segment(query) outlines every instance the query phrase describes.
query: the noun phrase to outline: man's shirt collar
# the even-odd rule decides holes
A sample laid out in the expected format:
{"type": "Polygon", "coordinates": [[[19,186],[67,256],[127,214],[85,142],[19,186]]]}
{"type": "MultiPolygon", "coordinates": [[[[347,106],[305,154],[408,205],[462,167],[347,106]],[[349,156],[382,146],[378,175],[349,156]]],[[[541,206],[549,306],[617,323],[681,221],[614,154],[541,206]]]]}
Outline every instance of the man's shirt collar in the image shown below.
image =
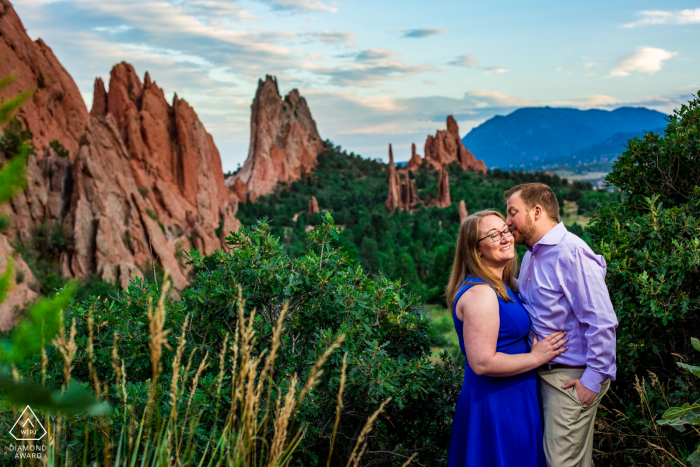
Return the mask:
{"type": "Polygon", "coordinates": [[[539,245],[556,245],[563,239],[567,232],[567,230],[563,223],[564,222],[559,222],[556,226],[551,229],[530,249],[531,251],[537,249],[539,245]]]}

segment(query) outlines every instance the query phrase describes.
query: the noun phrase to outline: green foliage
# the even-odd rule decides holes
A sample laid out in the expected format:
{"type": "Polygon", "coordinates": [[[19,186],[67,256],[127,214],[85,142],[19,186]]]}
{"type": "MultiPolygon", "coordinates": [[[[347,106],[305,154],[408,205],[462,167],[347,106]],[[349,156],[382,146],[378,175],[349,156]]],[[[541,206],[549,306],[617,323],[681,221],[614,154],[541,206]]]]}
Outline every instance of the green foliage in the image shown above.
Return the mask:
{"type": "MultiPolygon", "coordinates": [[[[596,209],[588,231],[594,241],[594,248],[604,256],[608,266],[606,280],[619,322],[617,333],[617,393],[620,397],[615,406],[634,424],[641,425],[643,420],[653,420],[670,404],[684,398],[697,398],[697,384],[691,381],[687,384],[674,377],[675,356],[686,354],[691,343],[688,337],[700,334],[700,196],[698,160],[700,140],[697,124],[700,114],[700,101],[694,99],[671,116],[663,136],[651,133],[629,141],[628,148],[617,161],[607,181],[621,190],[620,202],[604,203],[596,209]],[[649,372],[656,381],[667,381],[673,397],[644,395],[641,402],[650,409],[639,412],[639,383],[637,374],[649,372]]],[[[667,451],[685,452],[683,438],[670,436],[667,451]]],[[[634,449],[628,446],[627,453],[649,449],[638,436],[634,449]]],[[[695,365],[692,358],[681,365],[695,365]]],[[[675,417],[668,424],[677,424],[675,417]]]]}
{"type": "Polygon", "coordinates": [[[683,353],[689,343],[687,335],[700,334],[700,316],[696,313],[700,305],[700,189],[697,174],[700,135],[696,126],[700,113],[700,102],[696,98],[670,118],[664,137],[651,134],[630,141],[628,150],[618,159],[607,181],[620,187],[623,197],[621,203],[607,203],[598,209],[588,229],[608,264],[607,281],[620,324],[618,331],[618,355],[623,378],[630,382],[633,375],[640,367],[670,378],[668,369],[674,367],[672,353],[683,353]],[[671,166],[685,169],[670,179],[660,175],[671,170],[671,166]]]}
{"type": "Polygon", "coordinates": [[[146,208],[146,212],[148,216],[152,219],[156,221],[159,221],[159,217],[157,213],[151,209],[150,208],[146,208]]]}
{"type": "Polygon", "coordinates": [[[696,187],[700,185],[700,130],[698,126],[700,117],[700,99],[696,98],[676,110],[668,119],[668,123],[663,136],[650,132],[645,134],[643,138],[634,138],[628,142],[628,149],[617,159],[612,172],[607,179],[610,184],[614,184],[629,198],[626,203],[629,208],[645,210],[647,206],[646,198],[655,198],[667,207],[687,204],[695,195],[696,187]]]}
{"type": "MultiPolygon", "coordinates": [[[[681,432],[686,430],[686,425],[695,426],[700,426],[700,400],[691,404],[685,403],[680,407],[671,407],[663,414],[663,418],[657,421],[658,425],[670,426],[681,432]]],[[[691,374],[696,378],[700,378],[700,367],[679,362],[676,365],[691,374]]],[[[697,467],[700,466],[700,443],[695,450],[687,459],[691,466],[697,467]]],[[[691,342],[694,349],[700,351],[700,341],[696,338],[692,338],[691,342]]]]}
{"type": "MultiPolygon", "coordinates": [[[[165,329],[180,330],[187,314],[191,314],[182,355],[196,357],[189,377],[204,354],[218,355],[225,341],[240,329],[237,288],[241,286],[246,320],[256,311],[252,329],[258,338],[255,355],[270,353],[275,324],[286,303],[289,307],[284,322],[274,379],[282,392],[293,373],[305,380],[318,357],[342,334],[346,336],[340,350],[329,356],[318,384],[299,406],[294,427],[306,428],[291,465],[317,465],[328,457],[344,352],[348,366],[343,409],[331,465],[345,465],[355,444],[357,432],[382,401],[393,398],[375,423],[364,457],[365,461],[402,466],[406,457],[417,452],[421,465],[444,465],[454,407],[461,384],[461,369],[452,364],[447,354],[437,364],[430,359],[429,321],[416,300],[401,284],[387,279],[371,280],[344,252],[333,246],[341,235],[329,214],[324,214],[324,223],[308,233],[309,246],[306,254],[298,258],[289,257],[265,220],[228,237],[231,252],[218,251],[206,259],[192,249],[189,259],[195,274],[191,287],[181,292],[182,300],[165,299],[165,329]]],[[[85,348],[88,315],[94,319],[94,368],[102,380],[110,381],[114,376],[112,346],[116,339],[127,377],[128,407],[117,406],[109,416],[117,427],[126,410],[144,411],[151,371],[149,324],[144,312],[150,300],[156,300],[158,289],[144,280],[136,279],[124,293],[99,300],[75,301],[65,310],[65,323],[76,321],[78,347],[85,348]]],[[[213,399],[219,368],[214,363],[199,376],[200,389],[194,394],[200,427],[191,435],[200,453],[212,436],[218,404],[230,405],[230,389],[223,391],[220,400],[213,399]]],[[[162,393],[167,394],[177,342],[175,332],[166,336],[169,347],[163,349],[162,393]]],[[[59,388],[64,383],[60,355],[48,348],[49,368],[46,385],[59,388]]],[[[89,360],[79,352],[74,360],[72,379],[78,382],[91,382],[89,360]]],[[[36,375],[41,371],[41,360],[36,358],[22,366],[23,374],[36,375]]],[[[170,412],[169,398],[162,396],[157,409],[161,414],[170,412]]],[[[121,400],[120,388],[111,386],[109,400],[121,400]]],[[[278,389],[274,390],[270,404],[274,404],[278,389]]],[[[83,441],[75,440],[79,452],[83,441]]]]}
{"type": "MultiPolygon", "coordinates": [[[[237,301],[230,293],[231,287],[237,285],[243,288],[247,314],[257,309],[256,327],[262,351],[270,345],[270,329],[285,303],[289,303],[288,331],[283,338],[280,359],[285,362],[280,375],[307,374],[310,362],[340,333],[347,335],[342,350],[348,353],[349,372],[344,402],[347,411],[355,415],[342,420],[336,448],[338,459],[346,459],[352,447],[352,439],[357,427],[357,419],[369,416],[377,404],[390,396],[393,400],[385,410],[387,420],[377,421],[366,456],[373,451],[385,452],[371,455],[377,462],[384,458],[399,463],[388,452],[406,455],[418,451],[423,465],[441,465],[444,461],[454,407],[461,381],[460,372],[446,360],[436,365],[429,360],[431,339],[428,334],[429,320],[420,310],[418,302],[401,284],[382,277],[377,282],[365,276],[361,267],[355,265],[346,252],[335,247],[343,233],[333,226],[333,218],[326,212],[322,223],[308,233],[309,249],[307,255],[291,259],[271,232],[266,220],[226,237],[233,253],[216,252],[213,257],[216,268],[206,267],[198,252],[191,251],[191,263],[198,273],[190,288],[182,293],[187,310],[195,310],[193,320],[201,323],[199,344],[216,348],[225,333],[234,330],[237,301]]],[[[328,454],[328,444],[322,440],[330,435],[328,421],[333,418],[341,356],[329,358],[327,373],[311,398],[300,407],[298,419],[312,427],[300,445],[302,465],[310,465],[328,454]]]]}
{"type": "Polygon", "coordinates": [[[139,192],[144,199],[149,193],[150,192],[148,188],[144,186],[139,186],[138,189],[139,192]]]}
{"type": "Polygon", "coordinates": [[[70,157],[70,152],[57,140],[53,140],[49,143],[49,147],[53,149],[59,157],[68,158],[70,157]]]}
{"type": "Polygon", "coordinates": [[[9,159],[26,153],[27,156],[35,153],[35,149],[32,143],[33,134],[26,128],[22,124],[18,119],[14,118],[5,125],[0,139],[0,151],[9,159]]]}
{"type": "MultiPolygon", "coordinates": [[[[464,199],[469,213],[492,207],[504,212],[503,193],[517,183],[540,182],[549,184],[562,200],[573,196],[581,200],[595,199],[586,206],[586,212],[599,201],[607,201],[616,196],[607,190],[595,193],[589,183],[576,182],[570,185],[566,179],[541,173],[506,172],[496,169],[485,174],[463,171],[457,163],[449,168],[450,189],[453,205],[445,209],[420,207],[412,213],[404,211],[390,214],[384,205],[388,190],[388,176],[385,164],[350,154],[326,141],[324,151],[318,156],[318,165],[314,171],[296,182],[281,187],[279,193],[258,198],[255,202],[240,203],[237,216],[244,225],[254,225],[258,219],[269,217],[271,232],[283,239],[283,246],[293,258],[304,255],[307,242],[305,229],[322,223],[321,215],[307,216],[308,199],[314,194],[322,209],[329,209],[342,230],[333,246],[341,248],[354,260],[362,265],[364,271],[377,281],[383,276],[403,283],[407,290],[421,297],[425,302],[445,306],[444,293],[454,255],[454,245],[459,227],[458,201],[464,199]]],[[[428,203],[437,196],[438,179],[436,171],[430,172],[427,166],[409,176],[415,179],[419,197],[428,203]]]]}

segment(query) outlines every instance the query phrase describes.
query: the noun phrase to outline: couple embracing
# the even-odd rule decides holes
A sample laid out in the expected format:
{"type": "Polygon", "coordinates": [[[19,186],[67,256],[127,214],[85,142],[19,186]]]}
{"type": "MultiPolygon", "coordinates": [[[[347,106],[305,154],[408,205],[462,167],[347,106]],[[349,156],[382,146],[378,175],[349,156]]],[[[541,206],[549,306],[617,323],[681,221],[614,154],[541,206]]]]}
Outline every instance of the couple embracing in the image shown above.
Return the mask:
{"type": "Polygon", "coordinates": [[[559,205],[553,191],[544,184],[535,183],[517,186],[506,192],[507,218],[496,211],[481,211],[470,216],[461,224],[451,278],[446,291],[461,349],[468,361],[453,423],[448,462],[449,467],[568,467],[592,465],[593,434],[596,410],[616,373],[615,349],[617,321],[605,282],[606,265],[603,258],[594,254],[585,242],[567,230],[559,218],[559,205]],[[518,265],[515,243],[525,245],[527,249],[519,276],[516,281],[518,265]]]}

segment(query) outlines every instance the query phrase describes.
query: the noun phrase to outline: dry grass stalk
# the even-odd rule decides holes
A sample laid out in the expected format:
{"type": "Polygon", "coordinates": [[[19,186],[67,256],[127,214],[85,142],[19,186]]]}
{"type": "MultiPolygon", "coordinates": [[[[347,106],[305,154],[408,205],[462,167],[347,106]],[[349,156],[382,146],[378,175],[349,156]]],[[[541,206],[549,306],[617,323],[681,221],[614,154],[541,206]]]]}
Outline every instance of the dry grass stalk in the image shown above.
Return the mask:
{"type": "MultiPolygon", "coordinates": [[[[208,366],[207,362],[208,356],[208,352],[206,352],[204,358],[203,358],[193,379],[192,387],[190,393],[184,419],[183,420],[183,425],[187,421],[189,414],[191,406],[192,401],[197,389],[199,379],[202,373],[208,366]]],[[[184,436],[184,431],[181,435],[180,440],[178,444],[177,453],[179,456],[180,449],[184,436]]],[[[192,436],[192,431],[190,434],[190,439],[192,436]]],[[[184,384],[183,389],[184,391],[184,384]]]]}
{"type": "Polygon", "coordinates": [[[179,375],[182,356],[186,342],[185,337],[186,330],[189,320],[189,313],[185,318],[182,329],[172,366],[172,376],[170,388],[171,410],[170,418],[176,419],[177,415],[177,404],[179,388],[179,375]]]}
{"type": "MultiPolygon", "coordinates": [[[[286,302],[280,314],[274,331],[272,337],[272,343],[270,352],[267,356],[264,368],[261,374],[256,391],[259,401],[261,398],[262,388],[268,376],[273,372],[278,350],[281,342],[281,335],[285,317],[288,311],[289,306],[288,302],[286,302]]],[[[265,410],[261,424],[263,425],[262,433],[266,433],[268,424],[270,400],[271,396],[272,384],[268,384],[268,388],[265,405],[265,410]]]]}
{"type": "Polygon", "coordinates": [[[412,462],[418,455],[419,454],[415,453],[403,464],[402,463],[402,467],[406,467],[410,465],[412,462]]]}
{"type": "Polygon", "coordinates": [[[333,432],[331,440],[331,445],[329,454],[327,462],[327,467],[330,467],[331,458],[333,452],[338,428],[340,420],[341,413],[343,408],[343,395],[345,387],[346,374],[347,366],[347,353],[345,353],[343,359],[343,364],[342,369],[339,389],[338,394],[336,411],[336,415],[333,432]]]}
{"type": "Polygon", "coordinates": [[[217,382],[216,399],[216,405],[213,428],[212,429],[212,433],[214,432],[218,424],[218,416],[220,404],[220,399],[221,387],[223,380],[224,372],[224,368],[225,358],[229,336],[230,335],[226,334],[224,340],[221,352],[219,358],[219,365],[220,369],[217,382]]]}
{"type": "Polygon", "coordinates": [[[155,402],[159,378],[161,370],[160,362],[162,355],[162,347],[172,350],[167,340],[167,336],[171,330],[164,330],[165,318],[165,299],[170,287],[170,283],[166,272],[163,285],[157,306],[154,309],[152,297],[149,297],[147,310],[149,322],[150,341],[149,346],[152,369],[152,377],[148,400],[145,411],[147,424],[150,424],[150,418],[155,402]]]}
{"type": "Polygon", "coordinates": [[[317,384],[322,372],[321,368],[331,353],[340,347],[345,338],[345,335],[339,335],[333,343],[314,364],[309,372],[305,385],[298,399],[298,406],[300,406],[307,393],[317,384]]]}
{"type": "Polygon", "coordinates": [[[88,328],[88,371],[94,387],[97,400],[100,400],[101,396],[101,385],[94,367],[94,354],[93,347],[94,335],[93,328],[94,322],[93,318],[94,304],[89,310],[87,322],[88,328]]]}
{"type": "Polygon", "coordinates": [[[48,363],[48,358],[46,352],[45,346],[42,346],[41,356],[42,362],[41,361],[42,382],[42,386],[45,386],[46,380],[47,371],[48,363]]]}
{"type": "Polygon", "coordinates": [[[297,380],[296,376],[292,376],[289,383],[289,388],[285,397],[284,407],[280,409],[280,397],[278,397],[277,405],[274,423],[274,434],[270,450],[270,454],[268,466],[277,466],[284,452],[287,438],[287,430],[291,416],[296,406],[295,400],[297,380]]]}
{"type": "Polygon", "coordinates": [[[67,388],[70,384],[73,360],[77,351],[75,340],[76,331],[75,320],[73,317],[69,338],[66,340],[65,331],[63,325],[62,312],[61,314],[59,335],[52,340],[52,344],[58,349],[62,357],[63,363],[63,368],[64,384],[63,389],[67,388]]]}
{"type": "Polygon", "coordinates": [[[362,445],[372,429],[372,425],[381,412],[383,411],[385,406],[392,400],[389,398],[383,402],[367,421],[365,425],[360,433],[356,444],[346,465],[346,467],[350,467],[350,466],[354,461],[356,466],[362,454],[357,455],[357,461],[355,462],[356,455],[359,447],[362,445]]]}

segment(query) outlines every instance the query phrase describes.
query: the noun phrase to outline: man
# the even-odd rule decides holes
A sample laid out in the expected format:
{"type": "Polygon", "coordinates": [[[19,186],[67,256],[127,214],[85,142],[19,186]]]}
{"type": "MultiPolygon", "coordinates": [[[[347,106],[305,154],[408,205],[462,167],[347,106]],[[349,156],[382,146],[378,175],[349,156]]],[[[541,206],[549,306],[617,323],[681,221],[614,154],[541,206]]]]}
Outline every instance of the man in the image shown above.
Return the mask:
{"type": "Polygon", "coordinates": [[[527,246],[518,281],[519,293],[532,320],[532,331],[540,339],[556,331],[565,331],[569,339],[568,350],[539,369],[544,417],[544,449],[549,467],[591,466],[595,417],[598,405],[616,374],[615,351],[617,321],[605,282],[606,264],[602,256],[595,255],[588,245],[577,236],[567,231],[559,217],[559,205],[555,195],[546,184],[532,183],[514,187],[504,194],[507,204],[507,224],[512,229],[515,242],[527,246]]]}

